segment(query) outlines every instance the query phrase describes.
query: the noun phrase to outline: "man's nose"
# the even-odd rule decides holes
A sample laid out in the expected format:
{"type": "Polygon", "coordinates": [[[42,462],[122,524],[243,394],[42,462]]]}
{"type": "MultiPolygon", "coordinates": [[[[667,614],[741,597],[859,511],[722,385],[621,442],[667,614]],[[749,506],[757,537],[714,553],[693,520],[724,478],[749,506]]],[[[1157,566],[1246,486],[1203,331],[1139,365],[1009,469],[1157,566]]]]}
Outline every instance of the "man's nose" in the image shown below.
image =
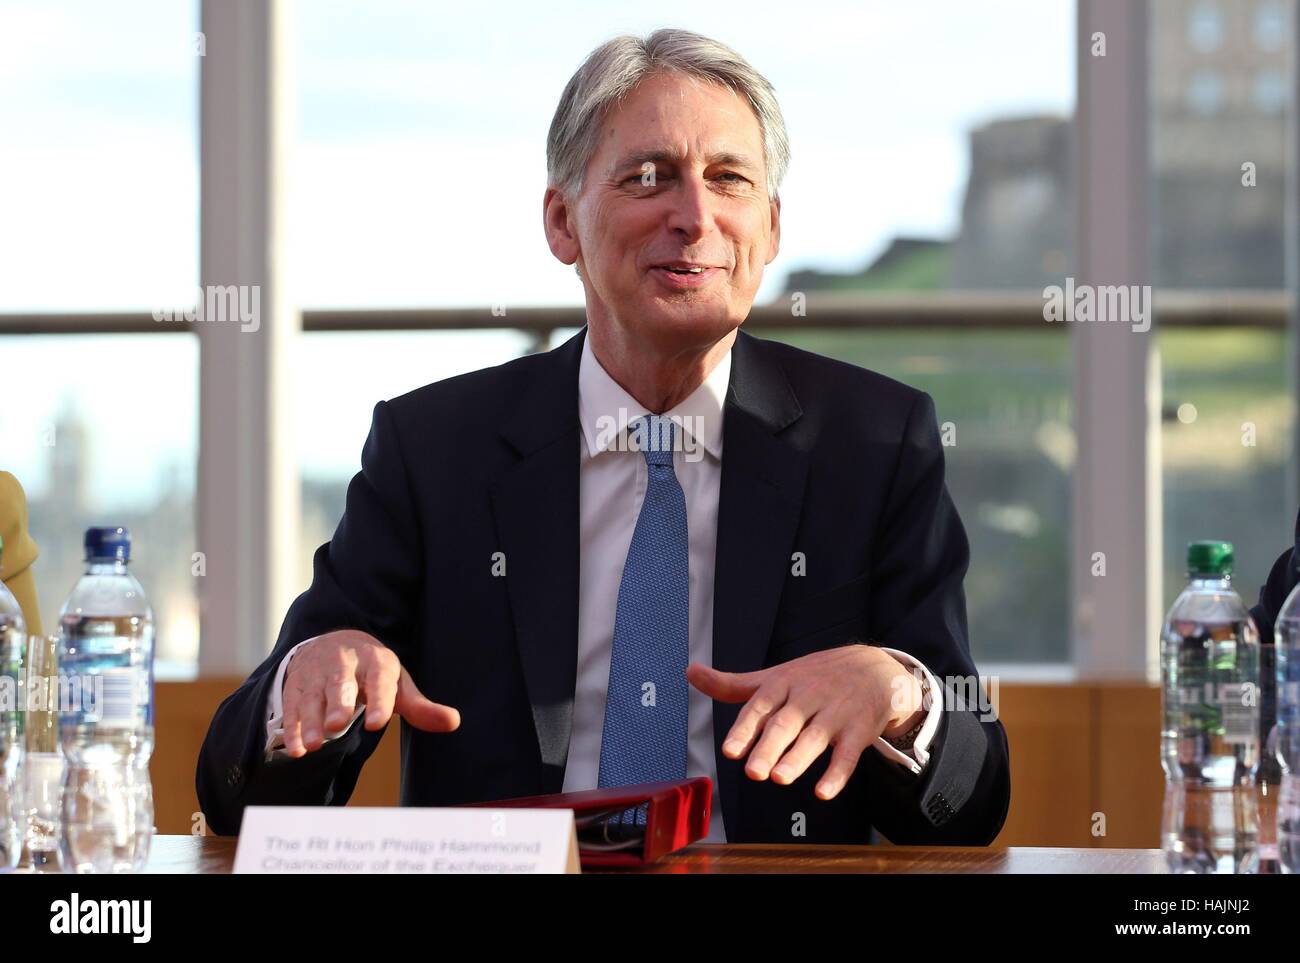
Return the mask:
{"type": "Polygon", "coordinates": [[[679,179],[678,190],[672,192],[668,226],[673,231],[680,232],[687,243],[699,240],[711,231],[713,219],[713,197],[704,178],[700,176],[686,176],[679,179]]]}

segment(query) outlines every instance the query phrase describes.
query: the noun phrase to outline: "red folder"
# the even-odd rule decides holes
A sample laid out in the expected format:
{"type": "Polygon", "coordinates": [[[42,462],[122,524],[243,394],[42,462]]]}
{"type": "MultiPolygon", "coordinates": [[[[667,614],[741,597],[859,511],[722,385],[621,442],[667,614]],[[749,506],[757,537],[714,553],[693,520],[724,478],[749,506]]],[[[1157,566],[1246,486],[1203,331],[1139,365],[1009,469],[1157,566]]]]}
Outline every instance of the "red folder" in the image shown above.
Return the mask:
{"type": "Polygon", "coordinates": [[[637,866],[646,864],[704,837],[708,832],[713,787],[709,778],[701,776],[679,781],[669,781],[541,796],[517,798],[470,804],[479,807],[502,808],[548,808],[573,809],[578,828],[579,859],[583,866],[637,866]],[[627,818],[627,811],[645,806],[646,816],[643,827],[627,818]]]}

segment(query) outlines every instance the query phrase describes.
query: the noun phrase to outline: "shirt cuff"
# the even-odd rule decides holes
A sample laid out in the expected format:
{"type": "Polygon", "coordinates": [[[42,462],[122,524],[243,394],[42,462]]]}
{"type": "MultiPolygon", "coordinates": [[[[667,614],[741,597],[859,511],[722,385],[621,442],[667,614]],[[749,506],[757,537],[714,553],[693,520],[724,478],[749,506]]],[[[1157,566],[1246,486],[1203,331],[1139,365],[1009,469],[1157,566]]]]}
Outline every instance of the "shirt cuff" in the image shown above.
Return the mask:
{"type": "MultiPolygon", "coordinates": [[[[268,699],[267,739],[265,749],[267,759],[277,755],[287,755],[284,748],[283,709],[283,700],[282,693],[285,674],[290,661],[298,649],[313,640],[309,639],[296,645],[290,649],[279,665],[268,699]]],[[[329,742],[344,734],[365,711],[365,704],[358,703],[353,715],[346,725],[336,732],[326,732],[324,741],[329,742]]]]}
{"type": "Polygon", "coordinates": [[[943,706],[942,689],[926,666],[910,654],[896,649],[880,646],[881,650],[892,656],[906,667],[923,672],[929,689],[930,703],[925,720],[910,750],[900,750],[882,736],[877,738],[874,747],[887,759],[905,767],[915,774],[920,774],[930,759],[929,747],[939,728],[943,706]]]}

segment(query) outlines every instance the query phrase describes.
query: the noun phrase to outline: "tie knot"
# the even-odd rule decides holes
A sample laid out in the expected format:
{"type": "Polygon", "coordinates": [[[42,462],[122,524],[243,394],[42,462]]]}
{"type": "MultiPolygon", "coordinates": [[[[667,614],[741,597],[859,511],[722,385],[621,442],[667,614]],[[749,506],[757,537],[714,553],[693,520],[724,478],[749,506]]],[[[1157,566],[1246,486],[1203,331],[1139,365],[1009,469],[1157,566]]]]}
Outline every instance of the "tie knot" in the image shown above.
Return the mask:
{"type": "Polygon", "coordinates": [[[642,451],[648,465],[672,466],[673,452],[675,445],[675,432],[676,426],[671,419],[660,415],[651,414],[639,419],[635,424],[634,431],[636,435],[638,448],[642,451]]]}

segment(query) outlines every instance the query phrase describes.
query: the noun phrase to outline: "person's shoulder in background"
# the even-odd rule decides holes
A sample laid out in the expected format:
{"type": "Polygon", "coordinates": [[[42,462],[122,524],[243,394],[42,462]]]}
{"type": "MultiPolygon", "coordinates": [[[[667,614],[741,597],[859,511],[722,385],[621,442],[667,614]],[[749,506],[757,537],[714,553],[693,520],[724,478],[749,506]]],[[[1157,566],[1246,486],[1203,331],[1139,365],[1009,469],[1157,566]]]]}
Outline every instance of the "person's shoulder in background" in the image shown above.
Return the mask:
{"type": "Polygon", "coordinates": [[[38,549],[28,530],[26,496],[18,480],[10,472],[0,471],[0,536],[3,540],[3,547],[0,551],[0,577],[17,599],[22,609],[29,634],[41,634],[42,630],[32,565],[38,554],[38,549]]]}
{"type": "Polygon", "coordinates": [[[1283,551],[1276,560],[1265,583],[1260,590],[1257,604],[1251,608],[1251,614],[1259,631],[1260,641],[1265,644],[1272,644],[1274,624],[1287,597],[1300,580],[1300,514],[1298,514],[1292,546],[1283,551]]]}

